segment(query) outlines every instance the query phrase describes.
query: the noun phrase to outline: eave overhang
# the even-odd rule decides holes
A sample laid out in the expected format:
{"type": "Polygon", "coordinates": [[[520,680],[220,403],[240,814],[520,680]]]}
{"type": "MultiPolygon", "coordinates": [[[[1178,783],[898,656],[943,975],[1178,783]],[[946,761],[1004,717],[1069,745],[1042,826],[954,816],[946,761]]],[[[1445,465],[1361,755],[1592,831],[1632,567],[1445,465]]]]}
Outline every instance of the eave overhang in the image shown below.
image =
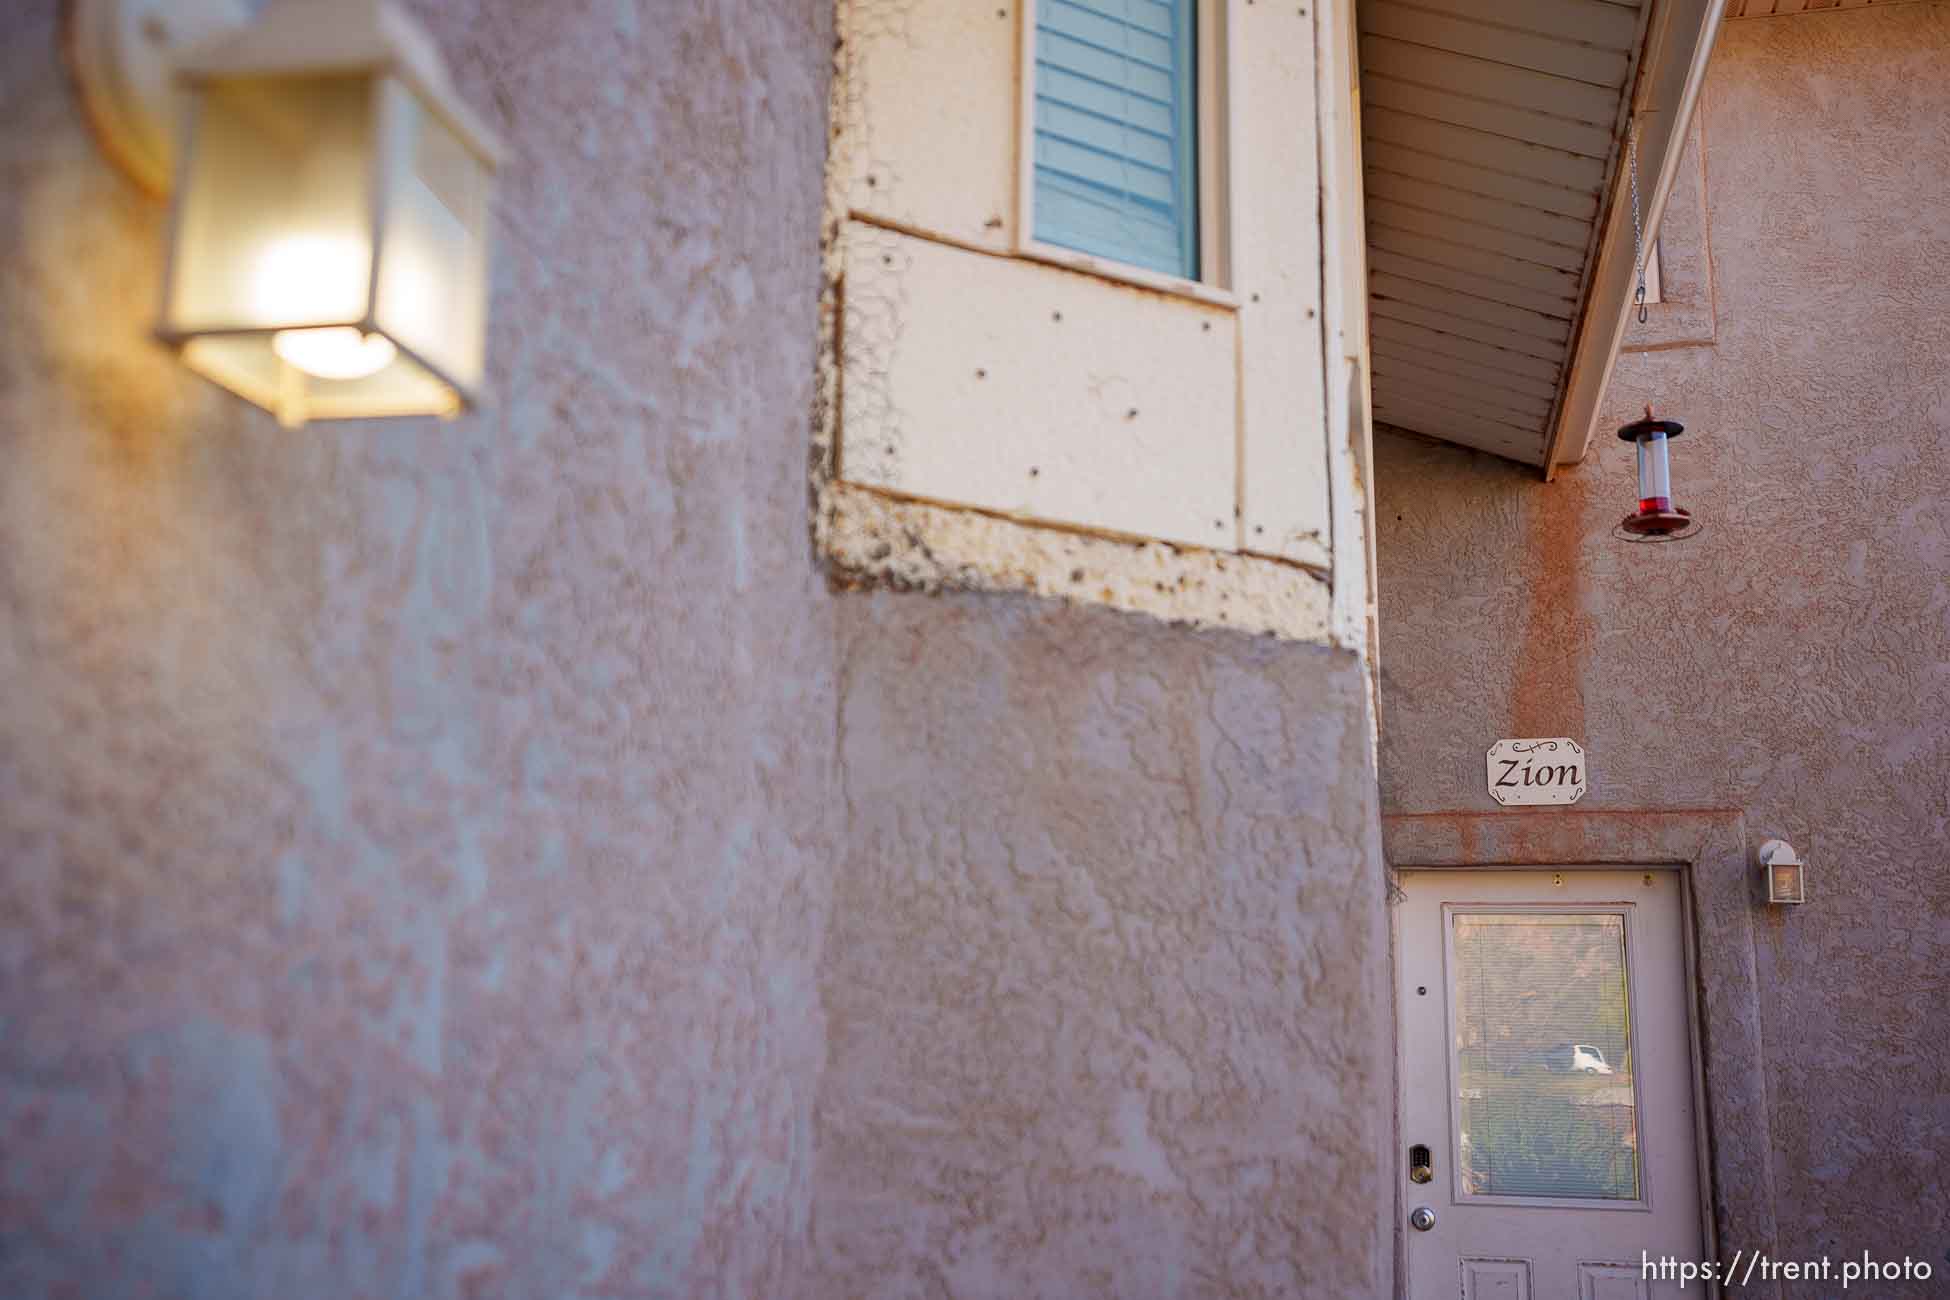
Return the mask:
{"type": "Polygon", "coordinates": [[[1545,469],[1581,459],[1624,329],[1635,280],[1627,142],[1636,128],[1642,218],[1648,246],[1655,236],[1726,0],[1361,0],[1363,140],[1375,420],[1545,469]]]}
{"type": "MultiPolygon", "coordinates": [[[[1686,135],[1695,111],[1727,0],[1657,0],[1648,26],[1645,49],[1630,104],[1628,128],[1636,126],[1641,218],[1644,246],[1651,247],[1676,177],[1686,135]]],[[[1633,307],[1638,269],[1628,168],[1618,167],[1605,205],[1609,215],[1595,256],[1569,366],[1544,461],[1547,480],[1560,466],[1581,461],[1589,450],[1599,406],[1619,353],[1633,307]]]]}

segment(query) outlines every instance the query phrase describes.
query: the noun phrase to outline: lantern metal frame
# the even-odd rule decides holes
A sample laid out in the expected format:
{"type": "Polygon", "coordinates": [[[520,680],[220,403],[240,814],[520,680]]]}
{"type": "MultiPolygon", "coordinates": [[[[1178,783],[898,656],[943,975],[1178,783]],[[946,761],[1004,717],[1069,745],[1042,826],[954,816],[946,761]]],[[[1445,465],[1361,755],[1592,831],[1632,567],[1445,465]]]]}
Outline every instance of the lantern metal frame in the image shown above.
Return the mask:
{"type": "Polygon", "coordinates": [[[61,49],[74,78],[86,121],[104,153],[145,192],[158,199],[168,199],[173,176],[178,116],[175,107],[174,63],[183,53],[247,24],[251,13],[247,0],[67,0],[62,13],[61,49]]]}

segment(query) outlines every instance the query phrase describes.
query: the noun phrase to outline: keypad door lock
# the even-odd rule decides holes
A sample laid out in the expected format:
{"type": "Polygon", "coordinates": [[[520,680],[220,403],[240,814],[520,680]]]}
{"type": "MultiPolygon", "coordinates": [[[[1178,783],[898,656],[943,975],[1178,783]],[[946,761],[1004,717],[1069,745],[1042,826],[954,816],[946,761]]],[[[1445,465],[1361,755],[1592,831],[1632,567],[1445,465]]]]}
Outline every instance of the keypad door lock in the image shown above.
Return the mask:
{"type": "Polygon", "coordinates": [[[1430,1148],[1422,1144],[1415,1144],[1409,1150],[1409,1176],[1411,1181],[1418,1184],[1425,1184],[1432,1181],[1433,1172],[1430,1148]]]}

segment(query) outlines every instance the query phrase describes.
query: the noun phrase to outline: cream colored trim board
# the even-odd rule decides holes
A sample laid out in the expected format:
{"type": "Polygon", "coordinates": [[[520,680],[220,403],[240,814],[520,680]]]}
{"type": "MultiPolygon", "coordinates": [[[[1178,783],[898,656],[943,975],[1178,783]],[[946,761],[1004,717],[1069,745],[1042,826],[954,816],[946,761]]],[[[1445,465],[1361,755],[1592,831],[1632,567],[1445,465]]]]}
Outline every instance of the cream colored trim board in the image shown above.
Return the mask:
{"type": "Polygon", "coordinates": [[[1205,627],[1226,627],[1370,653],[1373,634],[1362,242],[1358,147],[1338,135],[1355,129],[1349,0],[1293,7],[1202,0],[1203,134],[1203,283],[1153,275],[1037,243],[1030,213],[1033,7],[968,8],[949,0],[839,0],[822,254],[824,270],[811,467],[813,548],[837,586],[1024,592],[1205,627]],[[1333,33],[1335,82],[1316,81],[1317,44],[1333,33]],[[951,74],[967,96],[948,104],[938,87],[951,74]],[[1334,177],[1322,175],[1322,147],[1334,152],[1334,177]],[[1321,95],[1334,105],[1321,142],[1321,95]]]}
{"type": "Polygon", "coordinates": [[[1378,728],[1375,561],[1372,413],[1369,356],[1365,189],[1361,150],[1359,58],[1353,5],[1312,5],[1316,28],[1321,257],[1322,345],[1331,526],[1335,566],[1334,633],[1338,643],[1359,648],[1369,663],[1370,729],[1378,728]]]}
{"type": "MultiPolygon", "coordinates": [[[[1645,323],[1639,323],[1635,311],[1628,312],[1627,330],[1620,351],[1627,353],[1713,345],[1717,333],[1717,308],[1711,268],[1710,230],[1706,212],[1701,123],[1697,116],[1685,138],[1678,173],[1665,208],[1658,240],[1658,295],[1648,301],[1645,323]]],[[[1648,261],[1648,286],[1653,281],[1648,261]]]]}

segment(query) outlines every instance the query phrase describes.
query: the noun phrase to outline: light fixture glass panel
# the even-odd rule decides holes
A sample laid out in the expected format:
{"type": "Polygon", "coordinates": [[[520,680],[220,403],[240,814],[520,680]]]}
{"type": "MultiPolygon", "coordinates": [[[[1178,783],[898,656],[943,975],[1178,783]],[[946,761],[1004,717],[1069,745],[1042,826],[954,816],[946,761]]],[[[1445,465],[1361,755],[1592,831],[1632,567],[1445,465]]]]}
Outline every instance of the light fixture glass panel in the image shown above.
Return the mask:
{"type": "Polygon", "coordinates": [[[179,184],[179,204],[163,319],[163,334],[179,336],[203,331],[364,325],[371,281],[372,78],[365,76],[219,79],[199,91],[179,184]]]}
{"type": "Polygon", "coordinates": [[[387,180],[382,214],[375,322],[403,346],[437,367],[471,393],[482,379],[487,297],[488,194],[492,176],[485,162],[459,140],[448,124],[402,83],[388,78],[382,89],[387,180]]]}
{"type": "Polygon", "coordinates": [[[1640,435],[1636,445],[1639,511],[1666,511],[1671,509],[1671,494],[1668,439],[1665,432],[1657,430],[1640,435]]]}
{"type": "Polygon", "coordinates": [[[337,380],[354,380],[376,373],[392,362],[397,354],[397,346],[383,335],[364,332],[353,326],[325,326],[277,331],[272,338],[272,349],[281,360],[312,376],[337,380]]]}
{"type": "Polygon", "coordinates": [[[273,342],[275,334],[208,335],[191,339],[183,349],[184,363],[213,381],[274,412],[289,425],[309,420],[362,418],[451,413],[457,404],[453,389],[407,354],[397,351],[388,363],[373,373],[347,380],[305,373],[281,357],[273,342]]]}

